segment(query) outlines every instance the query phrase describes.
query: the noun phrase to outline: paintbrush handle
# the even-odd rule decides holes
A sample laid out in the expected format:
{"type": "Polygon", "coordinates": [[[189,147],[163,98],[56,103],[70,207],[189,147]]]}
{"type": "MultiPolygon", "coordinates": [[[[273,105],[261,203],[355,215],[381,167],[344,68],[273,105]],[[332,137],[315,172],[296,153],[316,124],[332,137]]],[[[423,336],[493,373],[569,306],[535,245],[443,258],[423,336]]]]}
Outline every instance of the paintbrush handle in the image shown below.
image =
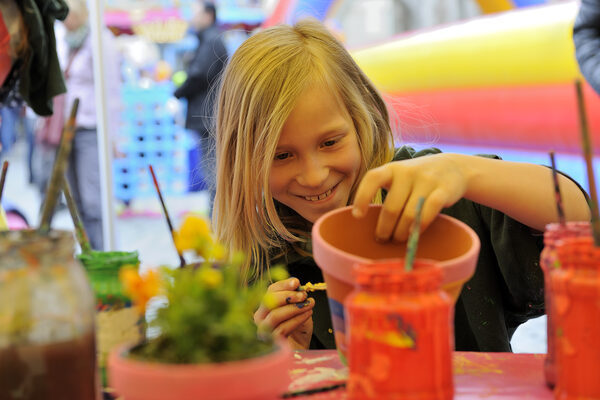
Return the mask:
{"type": "Polygon", "coordinates": [[[592,218],[591,222],[592,226],[594,242],[596,247],[600,246],[600,219],[598,205],[598,198],[596,189],[593,165],[592,149],[583,93],[581,82],[579,79],[575,81],[578,111],[582,141],[583,152],[587,171],[588,181],[590,195],[592,218]]]}
{"type": "Polygon", "coordinates": [[[3,193],[5,182],[7,171],[9,163],[8,161],[4,161],[1,174],[0,177],[0,205],[3,193]]]}
{"type": "Polygon", "coordinates": [[[72,141],[75,134],[76,119],[79,103],[79,98],[75,98],[71,110],[69,118],[63,128],[57,155],[54,163],[50,180],[47,187],[45,199],[42,211],[40,226],[40,232],[46,232],[49,230],[54,211],[62,185],[69,155],[71,151],[72,141]]]}
{"type": "Polygon", "coordinates": [[[92,251],[91,246],[89,242],[89,239],[82,222],[75,202],[73,198],[69,183],[64,176],[63,183],[63,191],[67,204],[76,232],[76,237],[79,243],[83,253],[88,253],[92,251]]]}
{"type": "Polygon", "coordinates": [[[407,249],[405,259],[405,270],[410,271],[412,270],[417,250],[419,237],[420,227],[421,213],[425,198],[420,196],[417,206],[416,212],[415,219],[411,227],[411,229],[407,243],[407,249]]]}
{"type": "Polygon", "coordinates": [[[148,165],[150,173],[152,177],[155,188],[158,195],[161,206],[172,238],[177,253],[180,261],[180,268],[182,268],[187,264],[181,252],[177,248],[175,244],[175,232],[164,200],[162,195],[158,181],[153,169],[152,165],[148,165]]]}
{"type": "Polygon", "coordinates": [[[325,386],[302,390],[290,392],[287,392],[281,395],[281,398],[290,398],[310,395],[334,390],[341,389],[346,387],[346,382],[342,382],[334,384],[325,386]]]}
{"type": "Polygon", "coordinates": [[[555,200],[560,224],[563,225],[565,224],[565,217],[562,204],[562,198],[559,185],[558,176],[555,159],[555,155],[553,151],[548,154],[550,154],[551,163],[552,171],[553,185],[554,183],[555,200]]]}

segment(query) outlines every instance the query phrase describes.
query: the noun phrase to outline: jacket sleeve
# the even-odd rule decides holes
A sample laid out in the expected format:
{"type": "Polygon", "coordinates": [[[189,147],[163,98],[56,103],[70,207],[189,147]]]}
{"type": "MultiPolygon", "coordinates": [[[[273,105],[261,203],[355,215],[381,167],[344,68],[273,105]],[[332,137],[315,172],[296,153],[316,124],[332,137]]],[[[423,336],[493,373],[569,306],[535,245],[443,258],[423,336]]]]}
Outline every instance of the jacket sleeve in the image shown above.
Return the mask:
{"type": "Polygon", "coordinates": [[[52,116],[53,97],[66,92],[66,87],[56,51],[56,39],[54,31],[54,19],[64,20],[68,13],[68,8],[64,0],[23,0],[17,3],[20,7],[25,25],[28,29],[28,40],[30,55],[24,59],[24,63],[20,77],[19,91],[21,96],[36,114],[43,116],[52,116]]]}
{"type": "Polygon", "coordinates": [[[576,51],[576,56],[581,72],[589,84],[593,87],[596,92],[600,94],[600,0],[582,0],[578,14],[575,21],[573,32],[573,38],[576,51]]]}
{"type": "Polygon", "coordinates": [[[219,36],[215,35],[206,38],[199,46],[187,71],[187,78],[184,82],[174,93],[175,97],[179,98],[183,97],[188,98],[192,97],[198,93],[207,91],[222,69],[221,65],[225,63],[227,58],[226,48],[219,36]]]}

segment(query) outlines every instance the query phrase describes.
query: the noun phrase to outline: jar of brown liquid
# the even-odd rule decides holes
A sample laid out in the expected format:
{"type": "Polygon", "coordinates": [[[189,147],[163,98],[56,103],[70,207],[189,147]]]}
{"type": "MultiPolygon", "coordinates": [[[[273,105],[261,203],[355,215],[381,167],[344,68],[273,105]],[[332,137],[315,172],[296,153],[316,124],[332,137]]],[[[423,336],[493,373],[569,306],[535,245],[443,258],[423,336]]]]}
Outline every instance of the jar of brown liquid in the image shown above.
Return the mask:
{"type": "Polygon", "coordinates": [[[84,270],[74,258],[74,242],[72,233],[65,231],[51,231],[45,234],[32,230],[0,232],[0,400],[47,400],[51,399],[72,400],[96,400],[100,398],[96,361],[94,323],[94,297],[84,270]]]}

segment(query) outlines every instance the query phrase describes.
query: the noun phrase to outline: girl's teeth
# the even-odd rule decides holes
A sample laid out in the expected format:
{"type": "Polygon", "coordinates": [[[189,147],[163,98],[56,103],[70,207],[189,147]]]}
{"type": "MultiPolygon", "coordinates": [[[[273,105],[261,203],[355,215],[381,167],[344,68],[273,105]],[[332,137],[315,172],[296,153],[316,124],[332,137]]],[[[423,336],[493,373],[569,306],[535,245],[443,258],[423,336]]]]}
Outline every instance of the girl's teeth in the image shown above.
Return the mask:
{"type": "Polygon", "coordinates": [[[311,201],[316,201],[324,199],[330,195],[332,191],[332,189],[329,189],[328,191],[320,195],[316,196],[308,196],[304,197],[306,200],[311,201]]]}

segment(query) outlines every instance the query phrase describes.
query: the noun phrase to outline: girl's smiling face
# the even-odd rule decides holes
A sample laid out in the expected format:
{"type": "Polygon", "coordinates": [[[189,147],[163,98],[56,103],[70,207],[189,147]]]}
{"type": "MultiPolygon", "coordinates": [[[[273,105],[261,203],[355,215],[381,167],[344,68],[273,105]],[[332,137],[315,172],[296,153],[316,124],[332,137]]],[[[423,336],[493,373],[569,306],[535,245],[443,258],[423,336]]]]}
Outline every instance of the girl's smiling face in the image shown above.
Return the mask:
{"type": "Polygon", "coordinates": [[[307,220],[314,223],[324,213],[348,205],[351,190],[361,170],[362,158],[354,125],[347,111],[340,103],[332,92],[323,86],[311,86],[302,93],[284,125],[278,142],[274,159],[271,167],[269,182],[273,198],[293,209],[307,220]]]}

